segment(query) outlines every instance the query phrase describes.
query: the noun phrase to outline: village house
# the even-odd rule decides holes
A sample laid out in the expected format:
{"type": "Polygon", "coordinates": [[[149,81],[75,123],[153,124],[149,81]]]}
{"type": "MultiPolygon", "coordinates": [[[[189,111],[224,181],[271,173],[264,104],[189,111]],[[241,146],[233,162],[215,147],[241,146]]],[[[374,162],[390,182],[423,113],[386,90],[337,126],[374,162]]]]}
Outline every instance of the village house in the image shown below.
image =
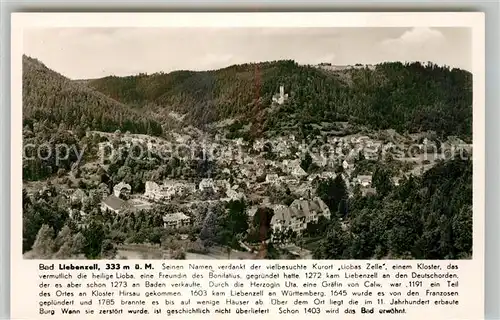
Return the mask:
{"type": "Polygon", "coordinates": [[[174,212],[176,213],[167,214],[163,216],[164,227],[167,228],[178,228],[189,225],[190,223],[190,217],[181,212],[174,212]]]}
{"type": "Polygon", "coordinates": [[[370,138],[367,136],[359,136],[356,140],[355,142],[358,144],[364,144],[370,141],[370,138]]]}
{"type": "Polygon", "coordinates": [[[290,147],[287,141],[278,141],[275,145],[275,150],[274,150],[280,157],[284,157],[290,154],[290,147]]]}
{"type": "Polygon", "coordinates": [[[160,201],[164,199],[169,199],[171,195],[167,192],[163,192],[165,191],[156,183],[152,181],[147,181],[145,184],[145,190],[144,197],[154,201],[160,201]]]}
{"type": "Polygon", "coordinates": [[[293,168],[291,173],[292,173],[295,177],[300,178],[307,176],[307,172],[305,172],[300,165],[297,165],[293,168]]]}
{"type": "Polygon", "coordinates": [[[350,163],[346,160],[343,160],[342,165],[343,169],[346,170],[347,170],[352,168],[350,163]]]}
{"type": "Polygon", "coordinates": [[[303,184],[300,184],[293,190],[295,194],[303,198],[310,199],[314,193],[315,193],[311,184],[305,183],[301,183],[303,184]]]}
{"type": "Polygon", "coordinates": [[[108,210],[117,214],[121,213],[125,210],[130,208],[130,205],[125,201],[119,198],[113,194],[109,196],[101,202],[101,211],[105,211],[104,212],[108,210]]]}
{"type": "Polygon", "coordinates": [[[366,159],[376,160],[379,156],[379,154],[382,150],[382,144],[380,143],[371,143],[373,144],[366,145],[363,149],[363,154],[366,159]]]}
{"type": "Polygon", "coordinates": [[[267,174],[265,179],[266,183],[273,184],[277,183],[279,182],[279,178],[278,174],[267,174]]]}
{"type": "Polygon", "coordinates": [[[290,160],[285,159],[282,163],[282,167],[284,171],[288,172],[292,175],[297,178],[301,178],[302,177],[307,176],[307,174],[302,168],[300,165],[300,159],[290,160]]]}
{"type": "Polygon", "coordinates": [[[237,187],[239,186],[236,186],[236,188],[231,188],[227,189],[226,194],[226,198],[227,196],[228,200],[238,200],[245,199],[245,195],[243,193],[236,191],[237,187]]]}
{"type": "Polygon", "coordinates": [[[322,156],[312,155],[313,163],[319,166],[320,167],[324,167],[328,165],[329,161],[329,157],[322,156]]]}
{"type": "Polygon", "coordinates": [[[113,189],[114,192],[113,193],[115,197],[123,199],[127,199],[130,197],[131,191],[131,186],[128,184],[121,182],[120,183],[116,185],[113,189]]]}
{"type": "Polygon", "coordinates": [[[326,179],[335,179],[336,175],[336,173],[335,172],[325,171],[320,174],[320,175],[321,178],[326,179]]]}
{"type": "Polygon", "coordinates": [[[158,184],[152,181],[147,181],[145,185],[145,190],[144,197],[154,201],[170,200],[173,196],[179,196],[195,192],[196,188],[195,184],[181,182],[177,181],[166,180],[162,185],[158,185],[158,184]]]}
{"type": "Polygon", "coordinates": [[[315,173],[311,174],[310,174],[307,179],[310,183],[311,182],[315,180],[315,179],[319,177],[319,175],[315,173]]]}
{"type": "Polygon", "coordinates": [[[215,180],[214,183],[216,189],[219,190],[223,190],[227,191],[227,190],[231,189],[231,185],[227,179],[221,179],[219,180],[215,180]]]}
{"type": "Polygon", "coordinates": [[[395,186],[399,186],[400,184],[401,178],[399,177],[392,177],[391,180],[394,185],[395,186]]]}
{"type": "Polygon", "coordinates": [[[217,189],[213,180],[214,179],[208,178],[203,178],[199,184],[199,190],[202,191],[210,191],[217,192],[217,189]]]}
{"type": "Polygon", "coordinates": [[[330,212],[326,204],[319,198],[316,197],[312,200],[298,199],[292,202],[292,204],[288,207],[284,205],[277,205],[273,206],[274,214],[271,223],[271,227],[275,230],[283,230],[289,228],[296,233],[300,233],[306,228],[308,223],[313,222],[317,222],[319,217],[322,216],[330,220],[330,212]]]}
{"type": "Polygon", "coordinates": [[[358,175],[355,181],[363,187],[367,187],[371,186],[372,182],[372,175],[358,175]]]}
{"type": "Polygon", "coordinates": [[[97,189],[101,194],[103,198],[107,198],[105,197],[109,196],[109,186],[104,183],[100,183],[97,189]]]}

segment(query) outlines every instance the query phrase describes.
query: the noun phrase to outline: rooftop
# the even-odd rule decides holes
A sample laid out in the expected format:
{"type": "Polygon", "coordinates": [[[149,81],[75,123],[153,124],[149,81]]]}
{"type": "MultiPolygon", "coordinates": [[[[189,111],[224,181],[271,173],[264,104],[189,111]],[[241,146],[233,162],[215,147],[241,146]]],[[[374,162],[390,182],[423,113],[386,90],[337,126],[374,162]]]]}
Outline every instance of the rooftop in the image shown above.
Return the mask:
{"type": "Polygon", "coordinates": [[[112,209],[117,211],[121,209],[125,206],[125,201],[121,199],[120,199],[114,195],[111,195],[109,196],[102,202],[112,209]]]}
{"type": "Polygon", "coordinates": [[[174,212],[176,213],[167,214],[163,216],[163,221],[166,222],[177,221],[181,220],[190,219],[188,216],[181,212],[174,212]]]}

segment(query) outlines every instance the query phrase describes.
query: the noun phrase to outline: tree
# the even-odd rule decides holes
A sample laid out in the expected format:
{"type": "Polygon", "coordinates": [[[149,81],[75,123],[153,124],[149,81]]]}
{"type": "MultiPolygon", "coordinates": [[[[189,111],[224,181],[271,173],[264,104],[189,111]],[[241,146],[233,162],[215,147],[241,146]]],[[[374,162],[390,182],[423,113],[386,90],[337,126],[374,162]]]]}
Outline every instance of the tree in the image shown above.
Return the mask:
{"type": "Polygon", "coordinates": [[[329,225],[324,239],[320,241],[320,242],[313,252],[313,259],[341,259],[345,258],[346,251],[349,247],[349,243],[345,233],[344,232],[337,217],[332,217],[329,225]]]}
{"type": "Polygon", "coordinates": [[[377,192],[377,194],[383,197],[387,195],[392,189],[392,184],[391,177],[388,170],[381,168],[377,168],[374,173],[372,179],[372,184],[375,188],[377,192]]]}
{"type": "Polygon", "coordinates": [[[101,245],[101,250],[100,257],[104,259],[113,259],[116,257],[117,251],[116,247],[113,244],[109,239],[105,239],[107,240],[104,240],[102,246],[101,245]]]}
{"type": "Polygon", "coordinates": [[[274,209],[267,207],[259,207],[255,213],[252,220],[252,240],[258,242],[262,242],[272,238],[271,220],[274,214],[274,209]]]}
{"type": "Polygon", "coordinates": [[[54,257],[56,259],[68,259],[73,258],[74,250],[73,252],[72,242],[65,242],[59,249],[55,254],[54,257]]]}
{"type": "Polygon", "coordinates": [[[217,235],[217,230],[219,221],[216,211],[211,207],[208,211],[203,223],[199,236],[205,246],[209,247],[213,245],[218,242],[217,235]]]}
{"type": "Polygon", "coordinates": [[[241,234],[245,234],[247,231],[249,226],[248,223],[248,216],[246,210],[246,203],[242,200],[233,200],[227,203],[228,213],[226,219],[223,223],[226,227],[232,231],[236,235],[241,234]]]}
{"type": "Polygon", "coordinates": [[[313,164],[313,160],[309,152],[307,152],[302,160],[300,165],[303,170],[307,172],[309,172],[309,170],[312,164],[313,164]]]}
{"type": "Polygon", "coordinates": [[[338,211],[339,205],[342,199],[346,199],[348,194],[347,193],[347,189],[344,181],[341,175],[339,175],[334,179],[330,179],[324,180],[319,182],[316,192],[319,197],[326,203],[332,213],[336,213],[338,211]]]}
{"type": "Polygon", "coordinates": [[[178,260],[182,260],[186,259],[186,254],[184,250],[185,249],[181,249],[173,251],[171,255],[171,259],[178,260]]]}
{"type": "Polygon", "coordinates": [[[287,228],[283,229],[274,229],[272,233],[272,242],[276,247],[280,247],[282,245],[286,244],[293,239],[297,237],[296,233],[290,228],[287,228]]]}
{"type": "Polygon", "coordinates": [[[83,253],[84,247],[85,249],[86,241],[85,236],[80,232],[79,232],[73,237],[72,246],[72,250],[74,254],[78,254],[83,253]]]}
{"type": "Polygon", "coordinates": [[[239,248],[239,242],[246,236],[249,227],[248,222],[248,216],[246,210],[246,203],[242,200],[233,200],[227,203],[226,208],[227,208],[224,215],[222,215],[218,230],[218,237],[221,245],[226,246],[228,254],[228,259],[229,259],[232,248],[239,248]]]}
{"type": "Polygon", "coordinates": [[[87,228],[83,229],[83,234],[86,240],[86,244],[84,250],[85,255],[89,259],[95,259],[100,258],[102,251],[104,241],[106,237],[104,229],[102,225],[94,221],[92,221],[87,228]]]}
{"type": "Polygon", "coordinates": [[[65,225],[58,234],[55,240],[55,248],[58,249],[62,247],[65,243],[69,244],[71,247],[73,241],[72,232],[69,226],[65,225]]]}
{"type": "Polygon", "coordinates": [[[345,217],[348,215],[348,202],[346,198],[344,198],[339,201],[338,210],[340,217],[344,218],[345,217]]]}
{"type": "Polygon", "coordinates": [[[454,238],[454,246],[457,252],[458,252],[458,258],[469,257],[472,255],[472,241],[473,237],[472,233],[473,229],[473,221],[472,206],[464,206],[453,218],[452,223],[452,227],[454,238]]]}
{"type": "Polygon", "coordinates": [[[54,236],[54,232],[53,228],[45,224],[41,226],[41,227],[38,233],[32,249],[33,255],[38,259],[47,259],[51,258],[52,254],[54,253],[55,245],[54,236]]]}

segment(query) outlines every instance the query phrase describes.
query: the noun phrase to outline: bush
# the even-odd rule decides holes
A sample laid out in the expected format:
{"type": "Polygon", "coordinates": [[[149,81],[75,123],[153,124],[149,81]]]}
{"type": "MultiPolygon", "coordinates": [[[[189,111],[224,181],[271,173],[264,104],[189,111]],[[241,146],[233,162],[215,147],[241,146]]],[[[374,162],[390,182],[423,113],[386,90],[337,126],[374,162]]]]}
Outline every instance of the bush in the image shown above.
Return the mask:
{"type": "Polygon", "coordinates": [[[192,253],[205,254],[209,252],[209,250],[205,247],[201,241],[193,241],[195,242],[190,242],[187,246],[187,247],[186,251],[192,253]]]}

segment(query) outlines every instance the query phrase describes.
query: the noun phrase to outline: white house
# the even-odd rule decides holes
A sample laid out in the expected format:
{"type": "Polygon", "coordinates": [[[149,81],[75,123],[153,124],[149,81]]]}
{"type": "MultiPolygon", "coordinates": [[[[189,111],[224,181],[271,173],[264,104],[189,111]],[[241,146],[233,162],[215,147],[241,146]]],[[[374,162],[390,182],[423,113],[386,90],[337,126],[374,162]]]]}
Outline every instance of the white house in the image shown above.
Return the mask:
{"type": "Polygon", "coordinates": [[[231,189],[227,189],[226,193],[226,197],[231,200],[238,200],[246,198],[244,197],[246,196],[242,193],[237,191],[233,188],[229,188],[231,189]]]}
{"type": "Polygon", "coordinates": [[[113,187],[114,195],[118,198],[125,198],[125,199],[129,197],[131,192],[131,186],[128,184],[121,182],[115,186],[113,187]]]}
{"type": "Polygon", "coordinates": [[[324,172],[323,172],[319,175],[323,178],[330,179],[334,179],[336,177],[336,173],[334,172],[326,171],[324,172]]]}
{"type": "Polygon", "coordinates": [[[266,177],[266,183],[271,183],[269,184],[276,183],[277,183],[279,178],[278,174],[267,174],[266,177]]]}
{"type": "Polygon", "coordinates": [[[282,163],[283,170],[287,171],[291,174],[297,178],[304,177],[302,176],[307,176],[307,174],[302,168],[300,165],[300,160],[298,159],[292,160],[288,160],[284,159],[282,163]]]}
{"type": "Polygon", "coordinates": [[[320,198],[316,197],[311,200],[296,200],[288,207],[284,205],[279,205],[273,206],[274,215],[271,221],[271,227],[276,230],[290,228],[297,233],[299,233],[306,228],[308,223],[313,222],[317,222],[319,217],[322,216],[330,220],[330,211],[325,203],[320,198]]]}
{"type": "Polygon", "coordinates": [[[190,221],[190,217],[181,212],[174,212],[176,213],[167,214],[163,216],[164,227],[178,228],[189,225],[190,221]]]}
{"type": "Polygon", "coordinates": [[[356,179],[357,183],[364,187],[368,187],[371,186],[372,182],[372,175],[358,175],[356,179]]]}
{"type": "Polygon", "coordinates": [[[253,149],[256,151],[262,151],[264,148],[264,140],[262,139],[258,139],[254,141],[253,145],[253,149]]]}
{"type": "Polygon", "coordinates": [[[298,165],[293,168],[291,173],[296,177],[300,178],[301,177],[307,176],[307,174],[304,170],[300,165],[298,165]]]}
{"type": "Polygon", "coordinates": [[[145,185],[145,190],[144,197],[145,197],[154,201],[168,200],[175,196],[178,196],[183,194],[194,193],[197,187],[193,184],[166,180],[163,185],[159,185],[152,181],[147,181],[145,185]]]}
{"type": "Polygon", "coordinates": [[[400,184],[401,178],[399,177],[392,177],[391,180],[395,186],[399,186],[400,184]]]}
{"type": "Polygon", "coordinates": [[[203,178],[199,184],[199,190],[203,191],[208,190],[210,190],[216,192],[217,190],[217,189],[213,180],[214,179],[208,178],[203,178]]]}
{"type": "Polygon", "coordinates": [[[342,167],[346,170],[350,168],[350,165],[345,159],[342,163],[342,167]]]}

